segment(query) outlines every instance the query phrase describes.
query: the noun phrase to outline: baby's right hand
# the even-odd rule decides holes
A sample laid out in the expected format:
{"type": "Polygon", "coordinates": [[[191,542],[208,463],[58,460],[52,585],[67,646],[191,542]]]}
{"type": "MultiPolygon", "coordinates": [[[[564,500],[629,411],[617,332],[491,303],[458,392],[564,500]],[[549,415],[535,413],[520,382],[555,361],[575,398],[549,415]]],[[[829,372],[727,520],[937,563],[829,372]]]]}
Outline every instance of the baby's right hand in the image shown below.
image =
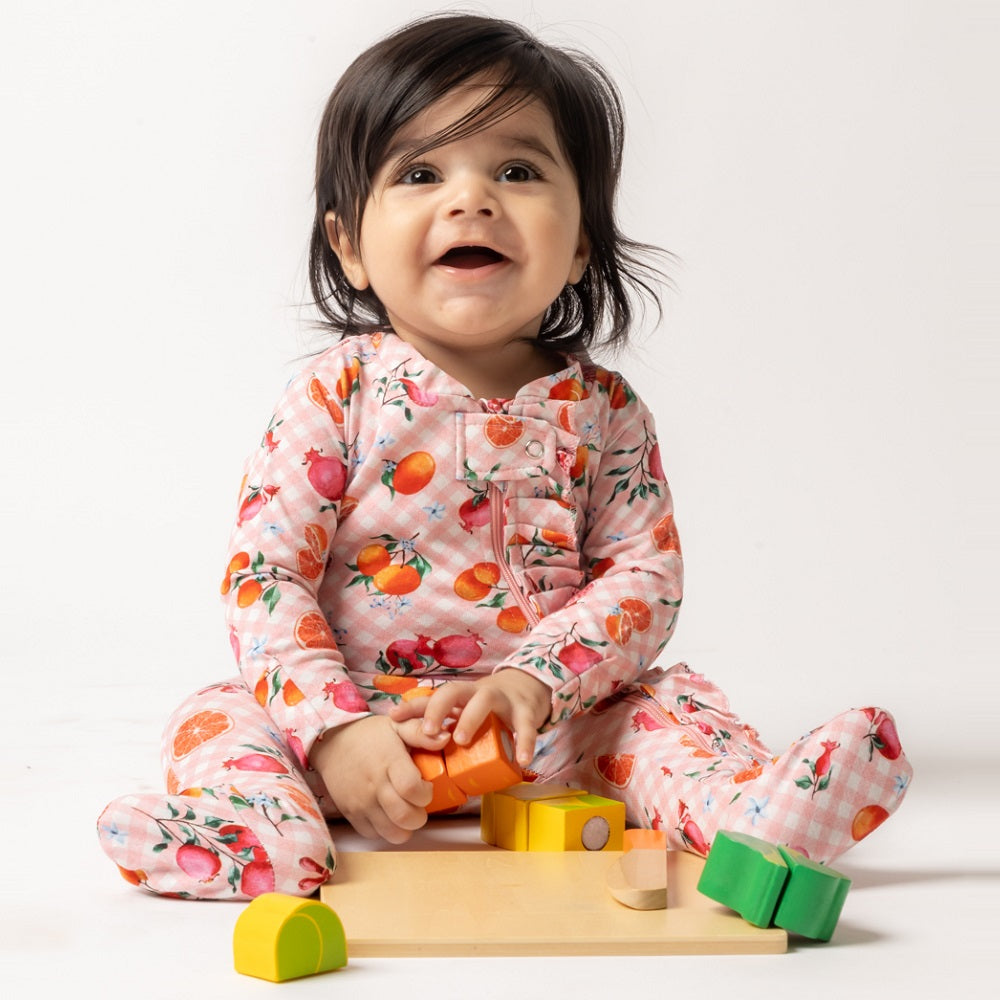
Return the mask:
{"type": "Polygon", "coordinates": [[[441,750],[451,736],[446,732],[432,738],[422,732],[420,719],[397,723],[386,716],[368,716],[328,733],[314,747],[310,757],[313,765],[319,772],[337,809],[359,834],[370,839],[382,838],[393,844],[405,843],[427,820],[426,807],[432,796],[431,784],[423,780],[406,747],[441,750]]]}
{"type": "Polygon", "coordinates": [[[427,822],[427,805],[431,799],[431,785],[421,777],[406,747],[440,750],[449,739],[447,732],[433,738],[422,732],[419,719],[398,723],[386,716],[371,715],[328,733],[313,748],[309,759],[322,778],[338,811],[362,837],[373,839],[382,838],[392,844],[403,844],[427,822]]]}

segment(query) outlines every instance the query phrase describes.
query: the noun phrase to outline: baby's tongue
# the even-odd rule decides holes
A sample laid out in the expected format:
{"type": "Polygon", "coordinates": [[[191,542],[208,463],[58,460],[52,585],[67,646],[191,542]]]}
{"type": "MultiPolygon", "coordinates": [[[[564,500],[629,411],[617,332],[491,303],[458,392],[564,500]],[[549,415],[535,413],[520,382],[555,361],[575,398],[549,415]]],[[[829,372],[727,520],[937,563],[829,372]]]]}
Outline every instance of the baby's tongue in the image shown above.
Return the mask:
{"type": "Polygon", "coordinates": [[[469,246],[456,248],[445,254],[441,259],[441,263],[453,267],[467,269],[473,269],[487,266],[502,259],[500,255],[494,251],[484,247],[469,246]]]}

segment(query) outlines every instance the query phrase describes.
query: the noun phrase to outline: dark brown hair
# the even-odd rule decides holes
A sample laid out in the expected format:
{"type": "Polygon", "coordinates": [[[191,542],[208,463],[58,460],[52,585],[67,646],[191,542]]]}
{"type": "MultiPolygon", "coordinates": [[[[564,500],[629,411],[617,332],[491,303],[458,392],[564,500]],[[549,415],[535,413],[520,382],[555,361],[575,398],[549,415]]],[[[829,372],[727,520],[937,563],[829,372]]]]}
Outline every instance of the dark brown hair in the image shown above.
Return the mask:
{"type": "Polygon", "coordinates": [[[388,326],[386,311],[370,287],[360,292],[349,284],[328,242],[323,216],[333,210],[354,246],[358,246],[363,212],[374,178],[397,131],[454,88],[488,72],[495,85],[477,108],[436,136],[429,137],[420,153],[485,128],[526,101],[538,100],[546,107],[577,180],[584,230],[590,242],[590,261],[579,283],[565,288],[543,317],[539,340],[558,349],[585,351],[596,346],[623,344],[630,332],[634,299],[647,298],[659,309],[656,283],[663,275],[649,262],[658,249],[627,239],[618,229],[614,209],[624,141],[623,105],[617,87],[600,65],[588,55],[543,44],[521,26],[504,20],[465,14],[436,14],[410,23],[363,52],[346,70],[328,99],[319,130],[316,172],[316,209],[310,247],[309,271],[312,296],[329,329],[340,336],[388,326]]]}

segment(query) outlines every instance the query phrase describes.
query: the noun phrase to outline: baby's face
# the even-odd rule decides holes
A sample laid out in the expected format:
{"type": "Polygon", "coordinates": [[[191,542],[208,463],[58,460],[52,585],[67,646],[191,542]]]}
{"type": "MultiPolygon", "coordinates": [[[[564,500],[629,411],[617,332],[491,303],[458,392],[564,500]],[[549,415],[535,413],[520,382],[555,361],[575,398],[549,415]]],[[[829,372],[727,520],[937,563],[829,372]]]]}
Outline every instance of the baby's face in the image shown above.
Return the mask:
{"type": "Polygon", "coordinates": [[[485,83],[458,87],[426,110],[394,136],[385,159],[375,176],[362,221],[359,247],[352,247],[340,233],[331,214],[326,227],[349,280],[357,289],[371,287],[382,302],[397,333],[434,358],[435,347],[447,349],[488,349],[537,336],[544,313],[566,284],[580,281],[588,260],[589,245],[583,230],[576,177],[560,146],[550,114],[539,102],[531,102],[475,133],[436,147],[414,160],[410,154],[428,138],[460,119],[482,101],[485,83]]]}

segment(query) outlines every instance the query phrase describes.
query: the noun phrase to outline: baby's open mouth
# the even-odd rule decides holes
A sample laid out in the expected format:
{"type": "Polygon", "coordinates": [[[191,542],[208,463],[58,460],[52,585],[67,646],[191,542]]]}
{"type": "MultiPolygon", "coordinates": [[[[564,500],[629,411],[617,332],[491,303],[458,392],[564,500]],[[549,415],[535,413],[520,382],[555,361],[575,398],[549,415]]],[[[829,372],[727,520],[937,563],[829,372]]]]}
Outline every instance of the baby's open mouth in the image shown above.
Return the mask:
{"type": "Polygon", "coordinates": [[[462,269],[473,269],[487,266],[491,264],[498,263],[506,259],[499,253],[491,248],[480,246],[459,246],[448,251],[438,260],[439,264],[462,269]]]}

